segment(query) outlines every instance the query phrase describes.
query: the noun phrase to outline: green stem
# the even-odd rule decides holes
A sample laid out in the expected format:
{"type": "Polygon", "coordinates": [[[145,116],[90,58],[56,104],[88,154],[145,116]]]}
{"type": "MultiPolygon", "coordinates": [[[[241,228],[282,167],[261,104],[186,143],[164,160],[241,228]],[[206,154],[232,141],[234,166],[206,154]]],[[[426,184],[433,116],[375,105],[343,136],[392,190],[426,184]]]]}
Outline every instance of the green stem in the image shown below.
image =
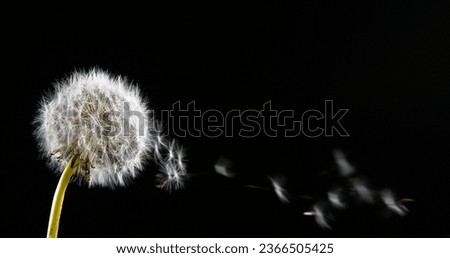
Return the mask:
{"type": "Polygon", "coordinates": [[[60,218],[64,199],[65,192],[72,176],[78,164],[76,164],[78,160],[78,156],[74,155],[70,160],[67,165],[62,174],[55,192],[52,205],[49,221],[47,236],[47,238],[57,238],[60,218]]]}

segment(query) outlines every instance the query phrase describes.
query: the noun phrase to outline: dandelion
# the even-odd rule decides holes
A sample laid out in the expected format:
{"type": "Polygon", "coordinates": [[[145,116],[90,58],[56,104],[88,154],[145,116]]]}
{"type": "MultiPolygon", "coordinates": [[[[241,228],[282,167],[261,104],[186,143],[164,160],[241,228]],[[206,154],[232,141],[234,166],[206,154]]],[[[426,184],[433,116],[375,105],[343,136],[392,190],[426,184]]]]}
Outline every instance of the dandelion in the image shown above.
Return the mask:
{"type": "Polygon", "coordinates": [[[129,83],[123,77],[111,75],[99,69],[93,69],[88,72],[75,72],[66,79],[56,83],[54,92],[45,97],[41,103],[35,122],[36,126],[35,134],[42,156],[48,159],[50,167],[57,171],[63,171],[55,193],[51,211],[48,232],[48,237],[57,237],[59,222],[65,191],[70,181],[86,182],[89,187],[103,187],[112,188],[125,186],[142,171],[144,164],[152,151],[155,155],[164,173],[171,175],[179,186],[182,182],[182,176],[185,172],[182,149],[173,142],[169,145],[157,132],[157,128],[152,127],[153,119],[137,87],[129,83]],[[165,148],[176,154],[176,159],[166,159],[160,154],[165,148]]]}
{"type": "Polygon", "coordinates": [[[380,195],[383,202],[389,210],[396,214],[400,216],[405,216],[408,212],[408,208],[395,200],[395,196],[391,189],[385,189],[381,191],[380,190],[380,195]]]}
{"type": "Polygon", "coordinates": [[[372,191],[369,187],[367,182],[363,179],[359,178],[355,178],[351,180],[352,187],[357,198],[361,201],[365,203],[372,204],[375,202],[375,197],[376,193],[372,191]]]}

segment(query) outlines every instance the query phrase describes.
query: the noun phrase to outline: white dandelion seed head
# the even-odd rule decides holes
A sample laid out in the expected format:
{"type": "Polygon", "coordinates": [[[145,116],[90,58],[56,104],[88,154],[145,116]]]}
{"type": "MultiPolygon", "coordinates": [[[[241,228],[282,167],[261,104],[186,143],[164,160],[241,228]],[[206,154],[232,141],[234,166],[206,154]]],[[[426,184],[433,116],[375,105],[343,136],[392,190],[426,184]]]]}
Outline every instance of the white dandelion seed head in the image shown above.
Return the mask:
{"type": "Polygon", "coordinates": [[[56,83],[54,92],[45,98],[42,102],[35,122],[37,126],[35,133],[42,154],[49,159],[50,165],[60,173],[72,156],[77,155],[80,161],[75,177],[87,181],[90,186],[98,186],[107,187],[124,186],[130,179],[134,178],[143,167],[145,158],[153,148],[153,143],[150,133],[149,126],[150,114],[145,102],[141,97],[137,87],[128,83],[125,79],[119,76],[113,76],[99,69],[93,69],[87,72],[75,72],[66,79],[56,83]]]}

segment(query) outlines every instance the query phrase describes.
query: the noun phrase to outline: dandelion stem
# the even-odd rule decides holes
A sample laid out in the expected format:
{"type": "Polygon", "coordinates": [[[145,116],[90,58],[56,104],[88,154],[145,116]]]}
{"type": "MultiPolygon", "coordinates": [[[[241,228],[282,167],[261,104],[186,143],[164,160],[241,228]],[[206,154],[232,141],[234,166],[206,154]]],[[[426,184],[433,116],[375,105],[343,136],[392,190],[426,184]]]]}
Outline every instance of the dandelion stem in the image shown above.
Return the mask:
{"type": "Polygon", "coordinates": [[[59,224],[62,208],[65,192],[70,181],[71,177],[79,164],[76,164],[79,158],[78,155],[74,155],[68,163],[61,176],[57,187],[54,195],[49,221],[47,236],[47,238],[57,238],[59,226],[59,224]]]}

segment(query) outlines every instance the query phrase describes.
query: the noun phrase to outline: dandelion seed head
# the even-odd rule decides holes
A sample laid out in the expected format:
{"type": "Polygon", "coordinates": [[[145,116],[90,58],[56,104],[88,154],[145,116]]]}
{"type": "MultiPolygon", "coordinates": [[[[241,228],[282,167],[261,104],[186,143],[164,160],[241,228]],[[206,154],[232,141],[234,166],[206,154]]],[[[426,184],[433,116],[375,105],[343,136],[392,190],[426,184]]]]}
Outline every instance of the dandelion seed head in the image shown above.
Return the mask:
{"type": "Polygon", "coordinates": [[[36,126],[35,133],[42,155],[49,159],[50,166],[60,173],[72,156],[77,155],[80,163],[74,176],[82,181],[87,181],[90,186],[98,186],[114,188],[116,186],[124,186],[131,179],[137,176],[139,171],[143,168],[145,158],[154,147],[151,139],[149,127],[150,114],[145,103],[137,87],[129,83],[123,77],[111,75],[99,69],[93,69],[87,72],[75,72],[67,78],[54,84],[54,92],[42,100],[35,122],[36,126]]]}

